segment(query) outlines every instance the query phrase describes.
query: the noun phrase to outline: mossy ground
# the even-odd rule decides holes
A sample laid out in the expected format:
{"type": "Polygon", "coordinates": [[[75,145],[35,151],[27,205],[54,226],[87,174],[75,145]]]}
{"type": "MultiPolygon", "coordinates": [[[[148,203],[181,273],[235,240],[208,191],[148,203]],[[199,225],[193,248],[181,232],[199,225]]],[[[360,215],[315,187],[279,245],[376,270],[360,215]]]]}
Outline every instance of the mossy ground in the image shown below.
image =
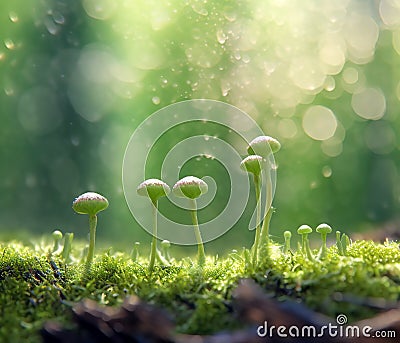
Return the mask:
{"type": "MultiPolygon", "coordinates": [[[[177,261],[171,259],[171,266],[157,266],[152,275],[148,275],[146,258],[140,257],[134,263],[129,254],[105,252],[96,256],[91,272],[85,272],[85,264],[77,258],[67,265],[58,255],[50,253],[51,248],[42,244],[30,247],[14,242],[0,244],[0,342],[40,342],[39,330],[47,319],[55,320],[71,326],[71,305],[84,298],[89,298],[105,305],[116,305],[121,303],[127,294],[133,294],[168,311],[174,319],[180,332],[202,334],[237,328],[238,324],[232,310],[232,292],[241,278],[252,278],[270,294],[279,300],[294,299],[317,311],[333,316],[342,313],[346,314],[350,321],[368,317],[375,313],[373,308],[365,305],[360,299],[378,298],[393,301],[399,300],[400,288],[400,246],[394,242],[380,244],[369,241],[355,241],[348,249],[347,256],[340,256],[335,246],[330,247],[327,258],[322,261],[310,261],[298,251],[284,255],[280,246],[271,243],[270,253],[264,255],[257,267],[253,267],[243,251],[233,252],[222,258],[208,256],[206,266],[200,270],[190,258],[177,261]],[[342,295],[342,301],[338,300],[337,294],[342,295]]],[[[77,257],[81,252],[77,246],[73,252],[77,257]]]]}

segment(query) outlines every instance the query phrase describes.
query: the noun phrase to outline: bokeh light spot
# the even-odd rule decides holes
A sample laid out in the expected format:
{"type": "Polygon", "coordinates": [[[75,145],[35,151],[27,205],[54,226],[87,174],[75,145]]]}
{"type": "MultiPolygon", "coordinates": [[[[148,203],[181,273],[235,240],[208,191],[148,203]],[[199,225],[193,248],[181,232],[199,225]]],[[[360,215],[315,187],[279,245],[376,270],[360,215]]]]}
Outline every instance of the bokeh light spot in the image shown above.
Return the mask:
{"type": "Polygon", "coordinates": [[[351,104],[353,109],[356,114],[365,119],[377,120],[383,117],[386,109],[386,101],[385,96],[381,90],[376,88],[366,88],[360,92],[353,94],[351,104]]]}
{"type": "Polygon", "coordinates": [[[347,49],[349,53],[349,58],[354,62],[360,64],[366,63],[370,61],[375,51],[375,47],[379,36],[379,28],[376,22],[369,16],[360,14],[356,12],[352,12],[347,18],[343,33],[347,43],[347,49]]]}
{"type": "Polygon", "coordinates": [[[396,137],[395,133],[393,129],[388,122],[384,121],[378,121],[376,122],[370,122],[365,132],[365,141],[368,148],[373,152],[377,154],[388,154],[394,150],[396,145],[396,137]]]}
{"type": "Polygon", "coordinates": [[[303,128],[307,135],[316,140],[325,140],[331,138],[334,134],[336,130],[338,124],[335,116],[333,112],[329,108],[319,105],[311,106],[305,113],[303,117],[303,123],[302,121],[303,128]]]}
{"type": "Polygon", "coordinates": [[[399,1],[391,0],[381,0],[379,6],[379,12],[382,20],[387,26],[391,27],[395,27],[399,25],[400,23],[400,3],[399,1]]]}
{"type": "Polygon", "coordinates": [[[103,20],[107,19],[112,16],[116,8],[117,4],[115,1],[111,0],[83,0],[83,6],[85,10],[88,15],[89,16],[95,19],[103,20]]]}
{"type": "Polygon", "coordinates": [[[100,45],[95,44],[91,44],[84,47],[82,51],[79,59],[78,64],[80,71],[84,77],[88,80],[98,83],[105,83],[110,81],[111,75],[110,70],[114,63],[114,58],[107,50],[107,48],[100,45]]]}
{"type": "Polygon", "coordinates": [[[141,69],[146,70],[150,70],[160,68],[163,63],[165,59],[165,51],[163,51],[161,46],[159,46],[154,42],[149,39],[136,39],[129,42],[132,48],[129,58],[132,62],[135,67],[141,69]]]}
{"type": "Polygon", "coordinates": [[[292,79],[295,85],[302,89],[309,91],[314,94],[320,91],[324,84],[326,75],[323,73],[318,61],[310,56],[303,56],[293,61],[289,71],[291,79],[292,79]]]}
{"type": "Polygon", "coordinates": [[[46,87],[38,86],[26,91],[20,98],[18,106],[18,118],[23,128],[28,131],[37,134],[45,134],[50,132],[57,128],[62,123],[62,114],[54,91],[46,87]]]}
{"type": "Polygon", "coordinates": [[[291,119],[283,119],[279,121],[278,128],[280,135],[285,138],[291,138],[295,137],[298,131],[295,122],[291,119]]]}
{"type": "Polygon", "coordinates": [[[324,42],[322,46],[319,51],[319,57],[322,63],[323,69],[327,75],[335,75],[341,72],[345,62],[345,54],[341,44],[337,43],[331,40],[330,41],[324,42]]]}
{"type": "Polygon", "coordinates": [[[344,69],[343,74],[342,76],[344,81],[348,84],[354,84],[358,81],[359,77],[358,70],[352,67],[347,67],[349,68],[344,69]]]}
{"type": "Polygon", "coordinates": [[[322,141],[321,145],[321,149],[324,154],[329,157],[335,157],[341,155],[343,151],[343,145],[342,140],[335,136],[334,136],[329,139],[322,141]]]}
{"type": "Polygon", "coordinates": [[[400,55],[400,30],[399,30],[392,32],[392,43],[393,47],[397,53],[398,54],[400,55]]]}

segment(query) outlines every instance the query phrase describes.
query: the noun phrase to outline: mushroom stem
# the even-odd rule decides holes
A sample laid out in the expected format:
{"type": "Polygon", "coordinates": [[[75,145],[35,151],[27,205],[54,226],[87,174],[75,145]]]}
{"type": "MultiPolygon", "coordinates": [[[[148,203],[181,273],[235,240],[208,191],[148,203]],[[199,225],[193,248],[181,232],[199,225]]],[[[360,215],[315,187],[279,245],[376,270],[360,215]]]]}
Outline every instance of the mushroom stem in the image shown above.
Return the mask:
{"type": "Polygon", "coordinates": [[[166,261],[170,261],[171,259],[169,252],[170,246],[171,245],[169,241],[167,240],[163,240],[161,243],[161,247],[163,255],[166,261]]]}
{"type": "MultiPolygon", "coordinates": [[[[273,212],[274,214],[275,208],[272,206],[271,205],[267,211],[266,209],[266,215],[265,215],[261,231],[260,246],[261,247],[267,246],[268,247],[270,241],[269,238],[269,227],[273,212]]],[[[267,210],[267,205],[266,208],[267,210]]]]}
{"type": "Polygon", "coordinates": [[[344,256],[343,247],[341,240],[341,233],[340,231],[336,231],[336,244],[338,251],[339,255],[344,256]]]}
{"type": "Polygon", "coordinates": [[[132,250],[131,254],[131,258],[133,262],[137,262],[139,255],[139,250],[140,242],[135,242],[135,243],[132,250]]]}
{"type": "Polygon", "coordinates": [[[307,255],[308,259],[312,261],[314,261],[314,258],[309,244],[308,235],[312,232],[312,228],[310,226],[306,225],[301,225],[296,232],[302,236],[301,250],[303,255],[307,255]]]}
{"type": "Polygon", "coordinates": [[[62,252],[62,258],[64,259],[65,263],[69,263],[70,261],[70,253],[72,249],[72,243],[74,235],[73,233],[66,233],[64,239],[64,244],[62,252]]]}
{"type": "Polygon", "coordinates": [[[290,251],[291,245],[291,232],[289,231],[285,231],[284,234],[285,243],[284,244],[283,252],[286,256],[290,251]]]}
{"type": "Polygon", "coordinates": [[[267,179],[266,189],[267,193],[267,198],[265,202],[265,215],[261,231],[261,245],[262,245],[266,244],[268,247],[269,243],[269,225],[271,221],[272,214],[274,213],[275,209],[272,205],[272,184],[271,173],[269,169],[267,171],[266,169],[267,179]]]}
{"type": "Polygon", "coordinates": [[[306,237],[305,240],[305,250],[307,257],[310,261],[314,261],[314,257],[311,250],[308,237],[306,237]]]}
{"type": "Polygon", "coordinates": [[[260,244],[260,237],[261,233],[260,231],[261,211],[260,190],[260,175],[258,174],[253,174],[254,176],[254,182],[256,198],[256,230],[254,243],[252,248],[253,252],[253,263],[254,267],[257,263],[258,259],[258,248],[260,244]]]}
{"type": "Polygon", "coordinates": [[[152,201],[153,222],[152,242],[151,245],[150,258],[149,265],[148,269],[150,274],[151,274],[154,268],[155,260],[157,252],[157,206],[157,201],[152,201]]]}
{"type": "Polygon", "coordinates": [[[322,242],[321,250],[320,251],[319,258],[322,259],[326,258],[327,254],[327,236],[331,231],[332,233],[332,229],[328,224],[322,223],[324,224],[320,224],[317,228],[316,231],[321,234],[322,242]]]}
{"type": "Polygon", "coordinates": [[[267,246],[269,243],[269,230],[270,222],[274,209],[272,206],[272,182],[270,172],[270,170],[266,170],[267,183],[266,184],[266,192],[265,215],[261,232],[261,245],[264,245],[264,242],[267,246]]]}
{"type": "Polygon", "coordinates": [[[306,253],[306,245],[308,237],[307,238],[308,234],[309,233],[303,233],[302,236],[302,243],[301,245],[303,254],[306,253]]]}
{"type": "Polygon", "coordinates": [[[204,246],[202,240],[201,234],[198,223],[197,210],[197,204],[195,199],[191,199],[191,212],[192,222],[194,227],[195,235],[198,247],[198,262],[199,266],[203,266],[205,263],[206,258],[205,257],[205,253],[204,246]]]}
{"type": "Polygon", "coordinates": [[[63,236],[61,231],[57,230],[56,230],[52,233],[53,241],[54,239],[54,244],[52,252],[54,255],[54,253],[58,253],[58,251],[60,248],[60,241],[62,240],[63,236]]]}
{"type": "Polygon", "coordinates": [[[327,255],[327,247],[326,243],[327,237],[327,233],[321,233],[322,243],[320,254],[320,258],[322,259],[326,257],[327,255]]]}
{"type": "Polygon", "coordinates": [[[93,215],[89,215],[89,226],[90,230],[89,243],[89,247],[88,251],[87,260],[86,262],[88,267],[91,265],[94,257],[95,241],[96,230],[97,222],[97,215],[95,214],[91,214],[93,215]]]}

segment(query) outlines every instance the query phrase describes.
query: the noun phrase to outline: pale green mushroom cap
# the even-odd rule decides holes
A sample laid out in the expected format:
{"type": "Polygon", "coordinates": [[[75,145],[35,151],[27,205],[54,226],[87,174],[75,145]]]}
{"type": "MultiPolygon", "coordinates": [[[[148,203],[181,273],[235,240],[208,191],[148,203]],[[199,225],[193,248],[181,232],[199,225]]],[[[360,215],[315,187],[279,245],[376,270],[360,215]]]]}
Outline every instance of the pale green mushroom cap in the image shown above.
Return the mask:
{"type": "Polygon", "coordinates": [[[54,230],[56,231],[53,231],[52,235],[53,239],[57,240],[61,240],[63,236],[62,232],[58,230],[54,230]]]}
{"type": "Polygon", "coordinates": [[[141,183],[137,188],[137,193],[142,196],[146,196],[150,198],[153,202],[157,201],[160,197],[168,195],[170,192],[170,187],[164,182],[158,179],[148,179],[141,183]]]}
{"type": "Polygon", "coordinates": [[[165,248],[169,248],[171,245],[170,241],[168,240],[164,240],[161,242],[161,246],[165,248]]]}
{"type": "Polygon", "coordinates": [[[332,232],[332,227],[325,223],[320,224],[316,229],[316,232],[323,234],[328,234],[332,232]]]}
{"type": "Polygon", "coordinates": [[[285,231],[284,234],[284,238],[286,239],[290,239],[292,235],[290,231],[285,231]]]}
{"type": "Polygon", "coordinates": [[[281,145],[278,140],[272,137],[268,136],[259,136],[252,140],[249,145],[247,149],[248,153],[252,155],[259,155],[265,158],[272,153],[275,153],[280,150],[281,146],[281,145]]]}
{"type": "Polygon", "coordinates": [[[187,176],[178,181],[173,187],[173,194],[179,197],[184,197],[188,198],[193,199],[197,198],[203,194],[207,193],[208,189],[207,183],[201,179],[193,176],[187,176]]]}
{"type": "Polygon", "coordinates": [[[97,193],[91,192],[87,192],[77,197],[73,202],[72,207],[74,211],[80,214],[96,215],[97,213],[106,209],[109,204],[107,199],[103,196],[97,193]]]}
{"type": "Polygon", "coordinates": [[[241,164],[241,168],[246,171],[257,175],[261,174],[263,159],[261,156],[257,155],[251,155],[242,160],[241,164]]]}
{"type": "Polygon", "coordinates": [[[310,226],[306,225],[302,225],[297,229],[297,233],[300,234],[308,234],[312,232],[312,228],[310,226]]]}

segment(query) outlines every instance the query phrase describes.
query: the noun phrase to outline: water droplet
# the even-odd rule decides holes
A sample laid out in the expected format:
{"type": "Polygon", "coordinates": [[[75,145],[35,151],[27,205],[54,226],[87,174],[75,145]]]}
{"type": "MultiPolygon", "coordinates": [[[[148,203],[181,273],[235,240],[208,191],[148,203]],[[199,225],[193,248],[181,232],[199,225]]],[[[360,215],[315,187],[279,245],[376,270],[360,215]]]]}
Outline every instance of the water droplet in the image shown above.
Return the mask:
{"type": "Polygon", "coordinates": [[[200,5],[195,3],[195,4],[192,5],[192,9],[197,13],[203,16],[207,16],[208,14],[208,12],[206,8],[200,6],[201,4],[200,5]]]}
{"type": "Polygon", "coordinates": [[[19,19],[17,13],[12,11],[9,14],[9,19],[12,20],[10,21],[14,23],[18,22],[19,19]]]}
{"type": "Polygon", "coordinates": [[[244,55],[242,59],[243,62],[247,64],[248,63],[251,61],[250,56],[246,55],[244,55]]]}
{"type": "Polygon", "coordinates": [[[65,23],[65,19],[63,15],[59,12],[57,11],[53,13],[53,19],[56,24],[63,25],[65,23]]]}
{"type": "Polygon", "coordinates": [[[59,32],[59,26],[55,23],[51,17],[46,17],[44,21],[46,28],[50,34],[55,35],[59,32]]]}
{"type": "Polygon", "coordinates": [[[12,87],[8,86],[4,88],[4,91],[7,96],[11,96],[14,95],[14,89],[12,87]]]}
{"type": "Polygon", "coordinates": [[[207,141],[209,141],[210,137],[211,136],[204,136],[204,140],[207,141]]]}
{"type": "Polygon", "coordinates": [[[161,101],[159,97],[158,96],[154,96],[152,99],[153,104],[158,105],[159,105],[161,101]]]}
{"type": "Polygon", "coordinates": [[[224,97],[228,95],[230,90],[231,90],[231,89],[230,85],[226,84],[228,85],[224,85],[222,88],[222,94],[224,97]]]}
{"type": "Polygon", "coordinates": [[[225,11],[224,16],[228,21],[232,22],[236,20],[237,19],[237,15],[236,11],[229,11],[231,12],[226,12],[225,11]]]}
{"type": "Polygon", "coordinates": [[[330,166],[327,165],[323,167],[322,170],[322,175],[326,178],[328,178],[332,176],[332,170],[330,166]]]}
{"type": "Polygon", "coordinates": [[[222,30],[218,30],[216,36],[217,34],[217,40],[220,44],[224,44],[226,41],[228,37],[226,35],[222,30]]]}
{"type": "Polygon", "coordinates": [[[4,40],[4,44],[7,49],[12,50],[15,48],[15,44],[12,39],[8,38],[7,38],[4,40]]]}

